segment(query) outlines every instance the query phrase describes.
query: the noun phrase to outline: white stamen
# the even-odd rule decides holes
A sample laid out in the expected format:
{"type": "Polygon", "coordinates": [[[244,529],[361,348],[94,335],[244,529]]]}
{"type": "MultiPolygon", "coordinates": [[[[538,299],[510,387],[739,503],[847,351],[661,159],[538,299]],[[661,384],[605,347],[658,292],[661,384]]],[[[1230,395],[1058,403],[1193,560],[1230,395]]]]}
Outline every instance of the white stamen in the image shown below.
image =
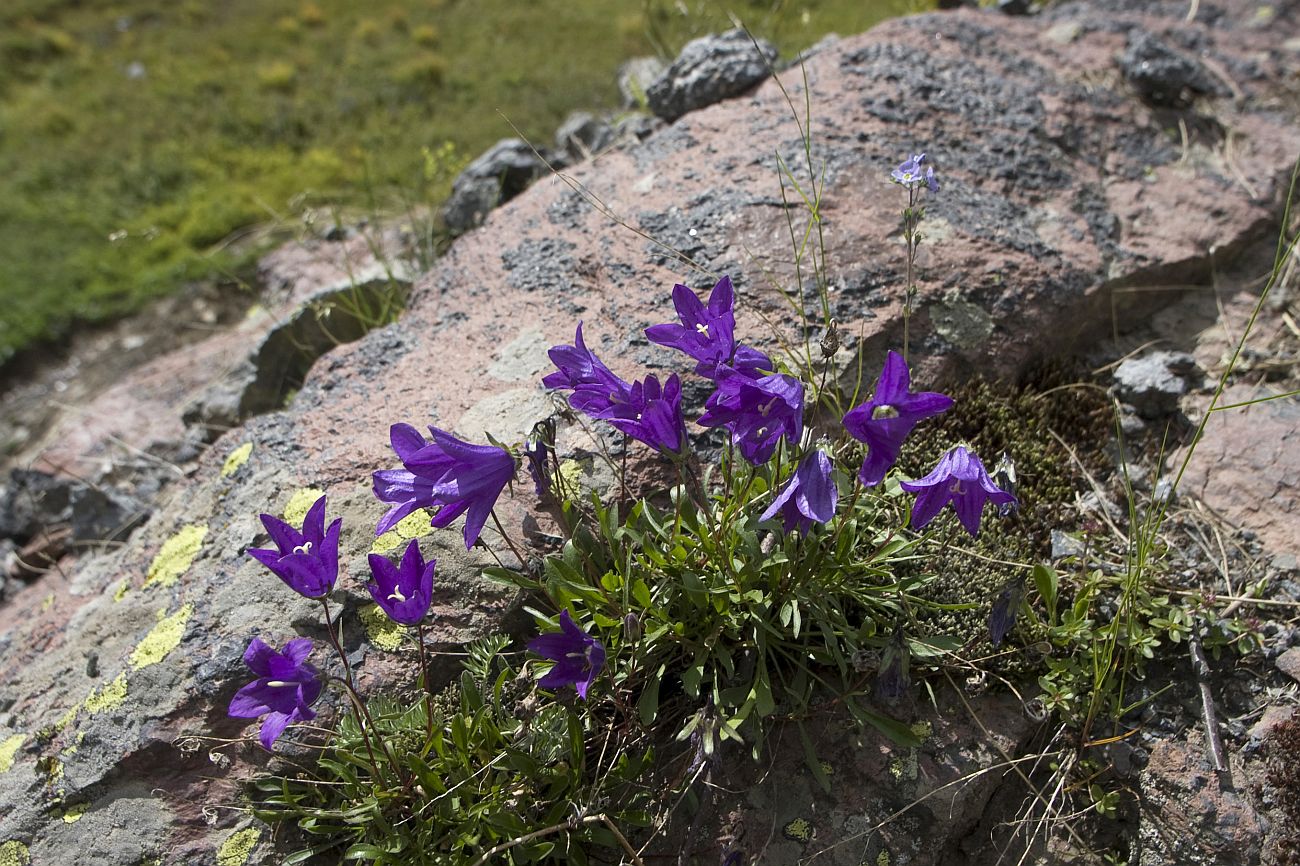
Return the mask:
{"type": "Polygon", "coordinates": [[[710,337],[709,330],[709,326],[705,323],[698,323],[695,327],[696,331],[706,338],[710,337]]]}
{"type": "Polygon", "coordinates": [[[296,554],[300,553],[303,554],[311,554],[312,542],[310,541],[306,541],[301,545],[294,547],[292,552],[296,554]]]}
{"type": "Polygon", "coordinates": [[[399,602],[405,602],[407,599],[398,587],[394,587],[393,592],[388,596],[388,600],[396,600],[399,602]]]}

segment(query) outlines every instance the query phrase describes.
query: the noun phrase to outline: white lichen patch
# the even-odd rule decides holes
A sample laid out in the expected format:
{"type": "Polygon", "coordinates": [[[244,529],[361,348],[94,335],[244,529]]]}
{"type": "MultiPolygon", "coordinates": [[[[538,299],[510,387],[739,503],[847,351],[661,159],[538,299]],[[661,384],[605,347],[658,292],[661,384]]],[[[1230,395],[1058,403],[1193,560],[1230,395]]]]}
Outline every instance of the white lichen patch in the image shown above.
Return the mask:
{"type": "Polygon", "coordinates": [[[217,866],[243,866],[248,860],[253,849],[260,840],[261,831],[253,826],[232,833],[220,846],[217,853],[217,866]]]}
{"type": "Polygon", "coordinates": [[[401,546],[409,540],[426,536],[432,533],[430,513],[425,509],[418,509],[397,523],[392,529],[375,539],[369,552],[376,553],[387,553],[401,546]]]}
{"type": "Polygon", "coordinates": [[[162,661],[179,643],[184,633],[185,627],[193,613],[194,604],[186,604],[169,616],[165,616],[163,610],[159,611],[159,621],[134,650],[129,657],[129,662],[132,668],[137,670],[162,661]]]}
{"type": "Polygon", "coordinates": [[[144,586],[157,585],[170,588],[188,570],[199,551],[207,532],[206,526],[190,524],[181,527],[179,531],[164,543],[149,567],[144,586]]]}
{"type": "Polygon", "coordinates": [[[325,491],[317,488],[301,488],[293,493],[283,509],[282,516],[284,521],[294,527],[301,528],[307,513],[319,498],[325,495],[325,491]]]}
{"type": "Polygon", "coordinates": [[[246,442],[231,451],[224,462],[220,473],[221,477],[226,478],[235,474],[249,459],[254,447],[252,442],[246,442]]]}
{"type": "Polygon", "coordinates": [[[27,738],[25,734],[19,733],[10,736],[0,743],[0,773],[8,772],[13,766],[17,753],[27,738]]]}

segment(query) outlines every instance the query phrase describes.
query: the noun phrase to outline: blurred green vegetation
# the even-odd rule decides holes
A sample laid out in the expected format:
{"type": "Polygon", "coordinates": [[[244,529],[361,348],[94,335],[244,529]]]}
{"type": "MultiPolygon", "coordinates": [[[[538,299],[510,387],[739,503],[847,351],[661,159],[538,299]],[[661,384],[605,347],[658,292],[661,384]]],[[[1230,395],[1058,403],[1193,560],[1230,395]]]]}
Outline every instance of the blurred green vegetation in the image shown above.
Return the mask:
{"type": "Polygon", "coordinates": [[[617,65],[629,56],[675,52],[689,38],[729,26],[729,13],[778,43],[786,57],[828,32],[856,33],[883,18],[933,5],[923,0],[739,0],[731,5],[685,0],[435,0],[357,4],[346,0],[173,0],[6,0],[0,4],[0,291],[0,363],[36,340],[63,337],[74,324],[118,317],[190,280],[223,275],[235,288],[258,251],[293,227],[307,206],[383,215],[437,202],[448,192],[446,173],[426,172],[425,150],[449,142],[465,157],[512,133],[502,113],[530,138],[544,144],[570,109],[614,106],[617,65]]]}

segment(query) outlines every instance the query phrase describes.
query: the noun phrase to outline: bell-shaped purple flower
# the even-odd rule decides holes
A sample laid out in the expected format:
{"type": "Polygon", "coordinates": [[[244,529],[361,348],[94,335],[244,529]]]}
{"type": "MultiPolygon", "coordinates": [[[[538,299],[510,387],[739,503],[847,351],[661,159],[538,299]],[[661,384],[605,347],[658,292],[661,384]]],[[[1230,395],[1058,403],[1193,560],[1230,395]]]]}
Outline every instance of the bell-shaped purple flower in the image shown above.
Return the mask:
{"type": "Polygon", "coordinates": [[[891,173],[891,178],[897,183],[912,190],[924,183],[931,193],[937,193],[940,189],[932,166],[922,166],[926,159],[926,153],[912,155],[897,166],[891,173]]]}
{"type": "Polygon", "coordinates": [[[680,452],[685,444],[685,425],[681,409],[682,392],[679,377],[674,372],[661,387],[656,376],[651,375],[633,384],[626,405],[612,408],[599,415],[623,433],[648,445],[663,453],[680,452]]]}
{"type": "Polygon", "coordinates": [[[537,683],[543,687],[553,689],[572,684],[581,698],[586,699],[589,688],[604,665],[605,649],[597,639],[585,633],[572,619],[567,610],[561,612],[559,619],[561,632],[543,634],[529,642],[528,648],[531,652],[554,661],[554,666],[537,683]]]}
{"type": "Polygon", "coordinates": [[[394,564],[384,555],[371,553],[368,558],[373,580],[367,582],[367,587],[374,601],[389,618],[398,623],[409,626],[419,624],[427,614],[431,603],[436,560],[424,561],[417,540],[411,539],[398,566],[394,564]]]}
{"type": "Polygon", "coordinates": [[[841,421],[852,437],[867,444],[868,451],[859,473],[859,479],[864,486],[871,487],[879,484],[896,461],[904,441],[918,421],[946,412],[953,404],[953,399],[937,392],[911,393],[910,389],[910,371],[905,360],[896,352],[890,351],[878,380],[871,400],[849,411],[841,421]]]}
{"type": "Polygon", "coordinates": [[[271,514],[261,514],[260,518],[275,545],[275,549],[248,549],[248,554],[264,565],[296,592],[308,598],[316,599],[324,597],[333,589],[338,573],[338,549],[342,518],[336,519],[326,530],[325,526],[326,496],[321,496],[308,510],[301,532],[271,514]]]}
{"type": "Polygon", "coordinates": [[[438,428],[430,427],[431,441],[427,442],[413,426],[398,423],[390,428],[390,440],[405,469],[376,471],[373,475],[373,488],[377,499],[394,504],[376,526],[376,535],[381,535],[419,508],[437,509],[430,520],[433,527],[446,527],[462,514],[466,514],[464,537],[467,550],[474,546],[497,499],[516,473],[516,462],[509,452],[497,446],[477,446],[463,441],[438,428]]]}
{"type": "Polygon", "coordinates": [[[813,523],[827,523],[835,513],[838,496],[837,488],[833,478],[833,467],[830,459],[824,451],[817,450],[804,458],[788,483],[759,519],[767,520],[780,513],[783,519],[785,533],[797,528],[801,535],[806,535],[813,523]]]}
{"type": "Polygon", "coordinates": [[[228,715],[237,718],[255,718],[266,716],[260,730],[260,741],[268,751],[290,723],[312,720],[316,715],[311,707],[320,696],[323,685],[320,672],[306,660],[313,648],[311,639],[302,638],[289,641],[279,652],[257,638],[253,638],[243,657],[246,664],[258,678],[241,688],[233,697],[228,708],[228,715]]]}
{"type": "Polygon", "coordinates": [[[542,379],[544,386],[550,389],[568,389],[573,391],[569,398],[570,405],[576,410],[598,418],[605,412],[628,403],[632,386],[608,369],[584,344],[581,321],[577,327],[574,346],[563,345],[552,347],[547,354],[558,369],[542,379]]]}
{"type": "Polygon", "coordinates": [[[884,651],[874,687],[875,698],[882,702],[895,700],[905,695],[910,685],[910,656],[905,637],[901,631],[895,631],[884,651]]]}
{"type": "Polygon", "coordinates": [[[944,455],[931,473],[913,482],[901,482],[902,489],[918,494],[911,513],[911,526],[918,530],[927,525],[945,505],[951,503],[961,523],[973,537],[977,536],[982,512],[986,501],[998,505],[1016,503],[1016,498],[995,485],[979,458],[962,446],[955,446],[944,455]]]}
{"type": "Polygon", "coordinates": [[[680,350],[697,361],[696,373],[709,378],[714,378],[720,365],[724,365],[756,371],[773,369],[770,359],[764,354],[746,346],[737,347],[734,335],[734,293],[730,277],[725,275],[713,286],[707,305],[703,304],[691,289],[681,284],[674,285],[672,297],[680,322],[655,325],[645,329],[646,336],[654,343],[680,350]]]}
{"type": "Polygon", "coordinates": [[[1000,591],[991,608],[988,624],[990,641],[994,647],[998,647],[1014,626],[1024,594],[1025,583],[1022,577],[1013,577],[1000,591]]]}
{"type": "Polygon", "coordinates": [[[755,378],[735,369],[720,367],[716,378],[717,388],[706,402],[705,411],[697,423],[705,427],[723,426],[731,432],[733,441],[747,460],[755,465],[761,465],[771,458],[781,437],[785,436],[791,444],[797,444],[802,434],[804,393],[802,381],[788,375],[774,374],[755,378]]]}

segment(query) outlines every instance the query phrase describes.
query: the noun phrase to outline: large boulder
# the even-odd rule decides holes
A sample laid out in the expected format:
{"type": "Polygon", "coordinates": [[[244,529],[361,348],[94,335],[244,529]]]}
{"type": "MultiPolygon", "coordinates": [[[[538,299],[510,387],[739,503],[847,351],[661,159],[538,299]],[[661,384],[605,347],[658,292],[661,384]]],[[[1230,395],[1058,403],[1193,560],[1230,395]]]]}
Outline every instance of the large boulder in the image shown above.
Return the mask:
{"type": "MultiPolygon", "coordinates": [[[[819,227],[827,249],[828,304],[845,338],[872,366],[900,340],[905,256],[897,228],[906,197],[886,178],[907,153],[925,149],[941,173],[942,193],[928,198],[911,336],[918,383],[974,370],[1008,376],[1119,325],[1138,322],[1169,293],[1132,291],[1133,287],[1210,285],[1215,264],[1274,230],[1283,183],[1300,143],[1294,118],[1278,107],[1291,72],[1283,46],[1297,26],[1283,15],[1268,29],[1247,29],[1248,4],[1232,2],[1215,27],[1183,20],[1185,3],[1161,3],[1135,11],[1117,2],[1063,3],[1032,19],[962,11],[896,20],[833,45],[782,78],[796,104],[811,104],[811,176],[797,120],[775,83],[684,117],[641,141],[571,170],[587,194],[562,184],[538,184],[493,213],[417,282],[402,319],[322,356],[285,408],[257,416],[217,440],[126,545],[41,581],[0,613],[0,844],[8,855],[45,863],[277,863],[284,851],[241,807],[239,782],[266,765],[267,756],[223,710],[244,677],[239,655],[253,633],[277,644],[294,635],[324,637],[316,606],[294,597],[243,552],[263,542],[258,512],[298,514],[322,490],[344,522],[344,619],[353,625],[367,597],[359,582],[381,508],[369,493],[369,473],[395,464],[386,436],[392,422],[434,423],[480,441],[484,433],[515,442],[552,409],[539,383],[549,345],[568,342],[582,318],[587,341],[619,375],[640,376],[647,367],[681,369],[680,359],[645,342],[640,329],[673,318],[669,289],[680,280],[702,288],[729,272],[742,299],[737,333],[772,351],[805,338],[786,298],[802,298],[815,313],[821,302],[790,244],[809,224],[798,194],[781,188],[780,162],[794,170],[804,191],[820,188],[819,227]],[[1193,122],[1185,150],[1168,136],[1169,118],[1125,86],[1115,62],[1134,32],[1194,39],[1219,67],[1238,70],[1241,99],[1214,105],[1214,123],[1234,130],[1235,162],[1250,168],[1243,184],[1215,139],[1193,122]],[[243,736],[245,740],[214,755],[219,739],[243,736]]],[[[926,799],[926,815],[953,815],[944,825],[913,822],[923,846],[890,845],[922,862],[983,863],[961,838],[980,829],[965,806],[983,802],[1002,749],[1014,749],[1023,727],[988,733],[962,715],[960,724],[934,724],[941,743],[898,758],[904,777],[915,760],[916,781],[875,794],[885,740],[872,731],[830,753],[843,771],[831,796],[804,783],[817,847],[790,840],[771,856],[792,857],[836,846],[835,860],[870,855],[863,833],[891,816],[891,805],[926,799]],[[954,768],[979,780],[968,804],[952,780],[954,768]]],[[[432,640],[447,647],[508,626],[514,598],[478,576],[481,554],[466,555],[456,529],[430,531],[425,548],[440,560],[432,640]]],[[[386,649],[381,635],[353,627],[347,645],[367,693],[392,686],[410,658],[386,649]]],[[[518,484],[500,513],[515,530],[536,505],[529,484],[518,484]]],[[[1009,719],[1019,703],[1004,695],[992,698],[1009,719]]],[[[204,356],[211,365],[236,355],[228,348],[204,356]]],[[[945,721],[918,705],[914,721],[945,721]]]]}

